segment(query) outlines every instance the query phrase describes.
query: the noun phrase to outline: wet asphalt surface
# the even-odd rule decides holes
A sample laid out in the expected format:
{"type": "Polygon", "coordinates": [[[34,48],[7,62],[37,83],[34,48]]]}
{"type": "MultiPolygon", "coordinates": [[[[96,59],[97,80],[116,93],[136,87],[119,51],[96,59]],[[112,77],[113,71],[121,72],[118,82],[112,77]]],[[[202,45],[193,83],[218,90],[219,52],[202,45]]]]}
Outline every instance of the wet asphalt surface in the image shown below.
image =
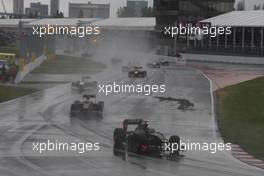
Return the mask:
{"type": "Polygon", "coordinates": [[[123,81],[130,84],[167,84],[167,91],[163,94],[154,94],[150,96],[145,96],[137,94],[122,94],[106,96],[102,94],[98,94],[98,99],[105,102],[105,110],[102,121],[93,120],[81,121],[77,119],[71,121],[69,115],[70,104],[81,98],[81,94],[71,91],[70,84],[65,84],[44,90],[35,94],[8,102],[0,105],[0,175],[7,176],[55,175],[72,176],[94,176],[98,175],[103,176],[131,176],[195,176],[199,175],[206,176],[264,176],[264,171],[247,165],[233,158],[231,153],[218,151],[215,155],[207,151],[187,151],[183,153],[184,157],[174,161],[141,156],[129,156],[125,159],[121,157],[113,156],[112,147],[112,136],[114,128],[121,127],[123,119],[130,118],[142,118],[150,121],[153,128],[163,133],[168,137],[176,134],[180,136],[183,141],[204,142],[222,142],[217,132],[212,114],[212,105],[209,81],[198,71],[190,68],[164,69],[153,69],[148,71],[149,79],[128,79],[126,73],[122,73],[120,67],[115,67],[93,76],[101,83],[110,83],[114,81],[119,82],[123,81]],[[87,152],[83,154],[78,154],[74,152],[56,151],[40,154],[32,149],[32,142],[42,142],[49,140],[59,140],[65,142],[100,142],[100,151],[87,152]],[[194,104],[193,109],[178,109],[179,103],[174,101],[159,101],[155,96],[169,97],[188,100],[194,104]]]}

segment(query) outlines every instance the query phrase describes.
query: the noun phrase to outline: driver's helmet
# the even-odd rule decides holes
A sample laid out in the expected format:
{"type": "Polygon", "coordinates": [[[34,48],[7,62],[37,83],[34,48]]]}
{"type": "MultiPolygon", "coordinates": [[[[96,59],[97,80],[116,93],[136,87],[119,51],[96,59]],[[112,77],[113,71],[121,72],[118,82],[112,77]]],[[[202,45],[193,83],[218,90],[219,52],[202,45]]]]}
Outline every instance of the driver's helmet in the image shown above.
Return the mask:
{"type": "Polygon", "coordinates": [[[149,125],[147,124],[149,123],[143,123],[142,125],[143,129],[147,129],[149,125]]]}

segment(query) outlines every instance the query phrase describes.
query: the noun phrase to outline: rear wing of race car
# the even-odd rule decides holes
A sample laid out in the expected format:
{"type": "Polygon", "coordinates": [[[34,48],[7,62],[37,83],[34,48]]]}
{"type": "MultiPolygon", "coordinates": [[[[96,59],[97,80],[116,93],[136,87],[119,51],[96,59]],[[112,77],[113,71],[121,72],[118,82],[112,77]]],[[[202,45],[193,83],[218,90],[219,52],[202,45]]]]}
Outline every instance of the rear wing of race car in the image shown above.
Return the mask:
{"type": "Polygon", "coordinates": [[[146,122],[141,119],[127,119],[123,121],[123,128],[126,132],[127,130],[128,125],[139,125],[145,123],[143,122],[146,122]]]}
{"type": "Polygon", "coordinates": [[[141,66],[134,66],[133,68],[137,70],[143,69],[143,67],[141,66]]]}
{"type": "Polygon", "coordinates": [[[83,98],[86,98],[88,100],[92,98],[96,98],[96,95],[83,95],[83,98]]]}

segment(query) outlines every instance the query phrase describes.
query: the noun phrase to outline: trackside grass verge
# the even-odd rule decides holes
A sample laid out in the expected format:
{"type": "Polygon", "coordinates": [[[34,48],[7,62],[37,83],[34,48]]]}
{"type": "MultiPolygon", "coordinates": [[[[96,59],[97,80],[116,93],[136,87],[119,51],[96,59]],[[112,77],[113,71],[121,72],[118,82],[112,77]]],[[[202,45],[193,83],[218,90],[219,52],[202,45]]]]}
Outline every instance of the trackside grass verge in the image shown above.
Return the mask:
{"type": "Polygon", "coordinates": [[[221,89],[216,92],[217,100],[217,112],[218,118],[219,128],[223,137],[226,142],[230,142],[235,144],[239,144],[244,150],[253,155],[257,158],[264,160],[264,77],[263,77],[248,81],[239,84],[221,89]]]}
{"type": "Polygon", "coordinates": [[[77,73],[84,74],[90,74],[97,73],[105,69],[105,65],[94,61],[89,59],[78,57],[69,56],[61,55],[56,55],[55,59],[51,60],[47,60],[32,72],[34,74],[73,74],[77,73]]]}
{"type": "Polygon", "coordinates": [[[39,91],[36,89],[23,88],[11,86],[0,86],[0,103],[14,99],[20,97],[33,93],[39,91]]]}

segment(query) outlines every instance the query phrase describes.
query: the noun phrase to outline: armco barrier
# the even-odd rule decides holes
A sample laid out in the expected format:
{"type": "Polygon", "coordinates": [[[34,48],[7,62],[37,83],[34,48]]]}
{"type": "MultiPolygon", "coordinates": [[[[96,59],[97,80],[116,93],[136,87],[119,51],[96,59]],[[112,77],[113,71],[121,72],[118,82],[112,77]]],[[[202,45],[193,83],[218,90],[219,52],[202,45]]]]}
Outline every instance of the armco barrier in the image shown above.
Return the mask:
{"type": "Polygon", "coordinates": [[[37,67],[41,65],[47,58],[47,57],[43,55],[39,57],[34,60],[34,62],[31,62],[23,67],[23,71],[19,71],[16,77],[15,82],[16,83],[21,83],[19,82],[23,81],[24,77],[37,67]]]}

